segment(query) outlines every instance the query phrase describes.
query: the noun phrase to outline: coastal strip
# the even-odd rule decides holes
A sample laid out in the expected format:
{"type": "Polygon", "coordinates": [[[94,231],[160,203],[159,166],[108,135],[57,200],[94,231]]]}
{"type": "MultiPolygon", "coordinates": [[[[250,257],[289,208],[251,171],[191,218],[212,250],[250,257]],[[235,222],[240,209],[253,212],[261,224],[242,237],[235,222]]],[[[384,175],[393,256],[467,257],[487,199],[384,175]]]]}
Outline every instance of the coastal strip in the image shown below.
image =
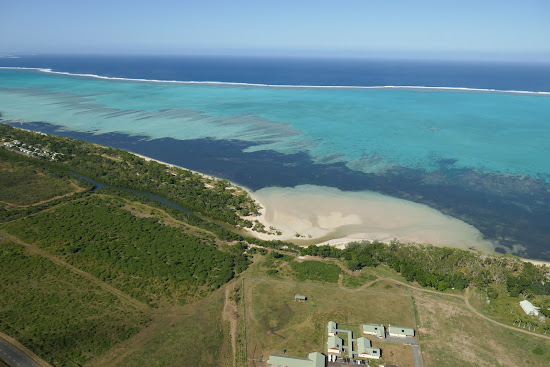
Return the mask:
{"type": "MultiPolygon", "coordinates": [[[[405,243],[427,243],[438,246],[480,251],[490,254],[495,254],[492,242],[484,239],[476,228],[464,222],[449,216],[425,205],[369,191],[349,192],[334,188],[311,185],[302,185],[291,188],[270,187],[254,191],[231,182],[232,186],[242,188],[258,204],[260,215],[245,218],[259,221],[267,231],[263,232],[245,229],[249,234],[264,240],[279,240],[290,241],[300,245],[330,245],[343,249],[349,242],[364,241],[378,241],[388,243],[395,239],[405,243]]],[[[211,180],[222,179],[140,154],[130,152],[142,159],[193,172],[211,180]]]]}

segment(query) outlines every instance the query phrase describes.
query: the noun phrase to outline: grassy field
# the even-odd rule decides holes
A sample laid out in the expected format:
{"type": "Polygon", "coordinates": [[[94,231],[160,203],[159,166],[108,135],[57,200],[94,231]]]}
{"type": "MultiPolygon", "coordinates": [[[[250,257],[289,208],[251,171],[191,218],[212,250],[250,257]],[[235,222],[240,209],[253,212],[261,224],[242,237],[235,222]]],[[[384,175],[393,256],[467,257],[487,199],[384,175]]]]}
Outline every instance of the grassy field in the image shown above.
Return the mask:
{"type": "Polygon", "coordinates": [[[320,285],[253,279],[245,279],[244,284],[244,307],[246,327],[248,356],[250,360],[268,357],[271,353],[277,353],[286,348],[288,355],[305,356],[312,351],[326,351],[326,326],[328,321],[334,321],[342,325],[346,325],[358,331],[361,324],[371,322],[415,327],[415,323],[412,303],[410,296],[364,291],[355,291],[320,285]],[[294,295],[299,293],[309,297],[306,302],[294,302],[294,295]]]}
{"type": "Polygon", "coordinates": [[[165,308],[156,312],[151,322],[141,332],[104,355],[90,362],[87,366],[100,367],[168,366],[191,367],[201,366],[208,367],[221,367],[232,366],[232,359],[231,342],[227,323],[223,320],[224,296],[224,290],[220,289],[202,300],[190,305],[165,308]]]}
{"type": "Polygon", "coordinates": [[[418,291],[413,291],[415,303],[419,318],[419,332],[425,367],[447,366],[451,367],[472,366],[485,366],[489,367],[506,366],[550,366],[550,341],[510,330],[480,318],[467,309],[463,300],[441,294],[435,294],[418,291]]]}
{"type": "Polygon", "coordinates": [[[0,202],[6,203],[9,206],[24,206],[34,204],[73,192],[79,188],[68,179],[54,176],[45,172],[41,169],[33,166],[25,162],[10,162],[2,160],[0,156],[0,202]]]}
{"type": "Polygon", "coordinates": [[[0,244],[0,330],[16,339],[52,365],[74,366],[82,364],[95,356],[104,352],[117,343],[135,334],[148,321],[148,316],[142,312],[122,303],[119,299],[85,278],[40,256],[26,253],[25,247],[3,240],[0,244]]]}

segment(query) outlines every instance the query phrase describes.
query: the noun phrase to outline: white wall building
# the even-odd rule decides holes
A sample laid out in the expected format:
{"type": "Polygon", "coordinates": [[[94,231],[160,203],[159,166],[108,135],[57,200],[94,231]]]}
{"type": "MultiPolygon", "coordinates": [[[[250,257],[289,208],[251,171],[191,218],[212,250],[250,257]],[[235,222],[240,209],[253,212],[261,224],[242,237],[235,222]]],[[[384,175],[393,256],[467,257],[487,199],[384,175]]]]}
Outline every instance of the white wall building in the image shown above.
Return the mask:
{"type": "Polygon", "coordinates": [[[522,300],[524,301],[519,302],[520,305],[526,314],[532,316],[538,316],[539,314],[539,308],[534,306],[532,303],[526,300],[522,300]]]}

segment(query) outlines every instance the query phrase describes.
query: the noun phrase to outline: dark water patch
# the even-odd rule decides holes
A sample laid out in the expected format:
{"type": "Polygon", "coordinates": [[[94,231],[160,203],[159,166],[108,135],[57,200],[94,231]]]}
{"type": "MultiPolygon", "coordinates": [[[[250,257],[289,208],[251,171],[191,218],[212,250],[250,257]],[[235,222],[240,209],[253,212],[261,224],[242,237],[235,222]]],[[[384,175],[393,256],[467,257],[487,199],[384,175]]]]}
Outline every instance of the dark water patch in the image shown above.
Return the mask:
{"type": "Polygon", "coordinates": [[[109,188],[126,191],[134,194],[144,196],[151,199],[156,201],[162,204],[177,210],[186,214],[197,215],[197,214],[190,210],[161,196],[154,194],[142,191],[126,188],[119,187],[106,184],[90,178],[86,176],[72,172],[70,174],[80,178],[90,183],[94,186],[94,190],[99,190],[105,188],[109,188]]]}
{"type": "Polygon", "coordinates": [[[119,133],[98,134],[70,131],[55,125],[37,122],[24,124],[8,122],[13,126],[84,140],[130,151],[204,173],[227,179],[254,190],[270,186],[291,187],[303,184],[310,184],[334,187],[349,191],[370,190],[427,205],[476,227],[487,239],[496,241],[499,245],[497,251],[504,252],[514,248],[514,254],[535,259],[550,260],[550,196],[549,185],[544,180],[481,172],[465,169],[454,169],[452,159],[442,161],[438,171],[429,173],[416,169],[398,167],[383,174],[365,173],[351,169],[341,162],[322,164],[314,163],[306,153],[284,154],[272,151],[242,152],[255,144],[245,141],[202,139],[181,141],[172,138],[150,139],[145,136],[130,136],[119,133]]]}

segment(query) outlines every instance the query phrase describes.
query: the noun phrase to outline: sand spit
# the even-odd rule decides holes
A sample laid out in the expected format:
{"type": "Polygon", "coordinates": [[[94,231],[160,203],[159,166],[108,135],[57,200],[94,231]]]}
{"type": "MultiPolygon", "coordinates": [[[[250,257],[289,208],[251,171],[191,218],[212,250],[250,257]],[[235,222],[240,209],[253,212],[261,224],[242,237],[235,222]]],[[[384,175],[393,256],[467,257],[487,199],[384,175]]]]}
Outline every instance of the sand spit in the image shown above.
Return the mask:
{"type": "Polygon", "coordinates": [[[294,240],[298,239],[311,240],[318,239],[319,243],[342,247],[350,242],[360,240],[377,240],[387,242],[396,239],[402,242],[429,243],[435,245],[478,250],[493,254],[494,248],[492,242],[483,239],[482,235],[475,227],[457,219],[446,215],[425,205],[373,192],[345,192],[335,188],[306,185],[291,188],[264,188],[251,194],[262,206],[262,214],[258,219],[266,228],[273,227],[282,232],[281,236],[257,234],[260,238],[269,239],[294,240]]]}

